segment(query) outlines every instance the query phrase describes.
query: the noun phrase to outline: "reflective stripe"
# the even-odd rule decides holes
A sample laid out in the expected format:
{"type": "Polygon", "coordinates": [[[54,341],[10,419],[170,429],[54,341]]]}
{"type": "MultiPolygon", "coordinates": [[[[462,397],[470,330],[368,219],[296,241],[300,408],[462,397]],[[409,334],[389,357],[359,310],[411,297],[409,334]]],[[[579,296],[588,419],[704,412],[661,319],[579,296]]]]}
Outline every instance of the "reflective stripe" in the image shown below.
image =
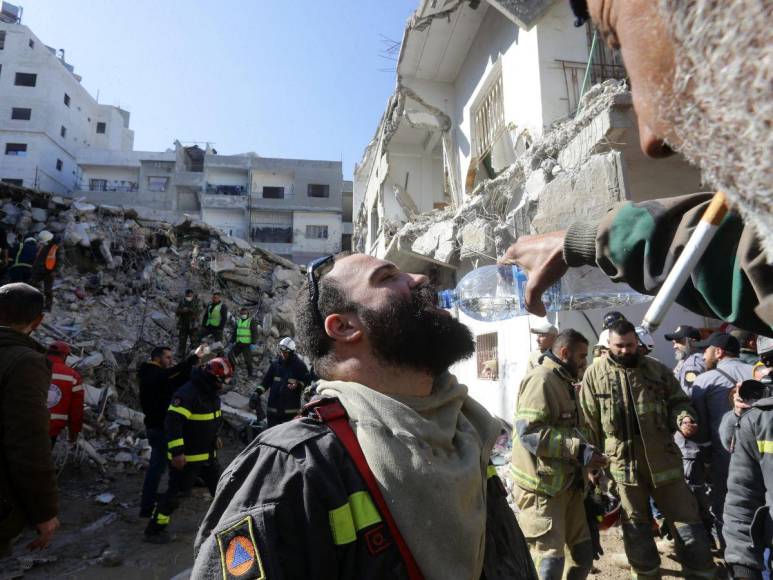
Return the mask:
{"type": "Polygon", "coordinates": [[[213,420],[218,417],[220,417],[222,413],[219,409],[218,411],[211,413],[198,414],[192,413],[189,415],[188,419],[198,421],[202,421],[213,420]]]}
{"type": "Polygon", "coordinates": [[[50,416],[51,419],[66,420],[70,419],[69,418],[67,414],[63,414],[53,413],[50,416]]]}
{"type": "Polygon", "coordinates": [[[760,453],[769,453],[773,454],[773,440],[758,440],[757,443],[760,453]]]}
{"type": "Polygon", "coordinates": [[[168,442],[168,449],[173,449],[171,448],[179,447],[184,445],[184,439],[182,438],[177,438],[179,439],[172,440],[168,442]]]}
{"type": "MultiPolygon", "coordinates": [[[[199,462],[208,460],[210,457],[210,453],[204,453],[202,454],[184,455],[186,462],[199,462]]],[[[173,457],[172,454],[168,452],[167,457],[170,461],[173,457]]]]}
{"type": "Polygon", "coordinates": [[[347,544],[356,541],[356,532],[383,521],[368,491],[359,491],[350,495],[346,504],[329,512],[331,531],[336,545],[347,544]]]}
{"type": "Polygon", "coordinates": [[[683,469],[680,467],[652,474],[653,483],[657,484],[672,480],[677,480],[683,478],[683,469]]]}
{"type": "Polygon", "coordinates": [[[75,385],[71,390],[71,392],[79,392],[84,390],[84,389],[83,385],[75,385]]]}
{"type": "Polygon", "coordinates": [[[498,475],[495,466],[491,465],[487,465],[487,479],[494,477],[498,475]]]}
{"type": "Polygon", "coordinates": [[[75,383],[77,383],[77,379],[74,376],[65,374],[57,373],[53,373],[52,376],[52,380],[58,380],[70,382],[75,383]]]}
{"type": "Polygon", "coordinates": [[[297,408],[293,409],[287,409],[283,412],[286,414],[292,414],[294,415],[300,413],[301,408],[297,408]]]}
{"type": "Polygon", "coordinates": [[[170,405],[168,409],[168,411],[176,412],[177,413],[183,415],[186,419],[191,417],[191,413],[188,409],[174,405],[170,405]]]}
{"type": "Polygon", "coordinates": [[[156,518],[156,523],[160,525],[168,525],[170,521],[170,516],[165,514],[157,513],[156,518]]]}
{"type": "Polygon", "coordinates": [[[542,419],[547,417],[547,412],[543,409],[517,408],[515,417],[518,418],[536,420],[542,419]]]}

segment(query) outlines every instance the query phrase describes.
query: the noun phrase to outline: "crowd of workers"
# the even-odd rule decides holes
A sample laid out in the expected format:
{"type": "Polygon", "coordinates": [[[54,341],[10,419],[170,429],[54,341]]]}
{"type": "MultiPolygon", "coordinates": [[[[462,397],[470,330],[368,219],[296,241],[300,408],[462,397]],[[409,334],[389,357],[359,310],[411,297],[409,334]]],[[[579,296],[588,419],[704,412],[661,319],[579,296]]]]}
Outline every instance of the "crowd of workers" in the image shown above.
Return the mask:
{"type": "MultiPolygon", "coordinates": [[[[546,333],[518,391],[511,470],[518,521],[489,457],[501,426],[447,370],[476,350],[468,327],[435,306],[427,276],[402,272],[393,264],[368,255],[328,256],[310,264],[296,304],[296,339],[319,377],[315,400],[291,421],[304,380],[286,371],[292,357],[280,356],[261,385],[269,390],[268,410],[276,424],[260,435],[233,461],[216,486],[219,410],[218,391],[232,377],[235,357],[249,355],[249,346],[197,365],[203,348],[175,368],[168,347],[153,352],[147,374],[164,384],[149,391],[158,411],[148,428],[157,429],[156,469],[145,485],[151,498],[166,456],[172,468],[168,492],[144,504],[149,540],[167,542],[169,517],[194,478],[201,477],[215,495],[196,537],[193,578],[393,578],[584,579],[600,550],[597,529],[618,514],[633,578],[659,578],[661,569],[654,534],[670,535],[687,578],[716,578],[715,555],[722,556],[733,579],[760,579],[773,536],[773,397],[769,380],[773,315],[773,234],[770,217],[770,102],[769,12],[759,1],[570,0],[579,25],[590,17],[610,45],[620,47],[630,76],[643,153],[662,158],[677,148],[729,197],[732,210],[719,225],[715,243],[697,264],[676,300],[686,308],[760,335],[755,367],[750,336],[717,332],[703,340],[698,330],[682,325],[670,335],[679,362],[673,371],[651,357],[652,337],[616,316],[594,348],[594,363],[584,368],[590,341],[573,329],[546,333]],[[285,381],[293,400],[272,397],[273,388],[285,381]]],[[[2,470],[0,477],[0,555],[27,523],[38,529],[30,548],[46,547],[59,524],[47,405],[52,364],[30,334],[41,323],[46,299],[23,282],[0,287],[0,375],[2,382],[2,470]]],[[[711,198],[695,194],[654,202],[618,204],[597,222],[575,222],[565,231],[520,237],[501,259],[527,270],[526,303],[530,313],[544,315],[541,294],[571,267],[596,266],[613,279],[650,294],[659,290],[711,198]]],[[[220,296],[214,296],[204,312],[198,335],[221,341],[229,316],[220,296]]],[[[186,353],[198,316],[192,295],[183,299],[179,315],[189,317],[179,354],[186,353]]],[[[252,324],[241,323],[234,333],[240,345],[253,338],[252,324]]]]}

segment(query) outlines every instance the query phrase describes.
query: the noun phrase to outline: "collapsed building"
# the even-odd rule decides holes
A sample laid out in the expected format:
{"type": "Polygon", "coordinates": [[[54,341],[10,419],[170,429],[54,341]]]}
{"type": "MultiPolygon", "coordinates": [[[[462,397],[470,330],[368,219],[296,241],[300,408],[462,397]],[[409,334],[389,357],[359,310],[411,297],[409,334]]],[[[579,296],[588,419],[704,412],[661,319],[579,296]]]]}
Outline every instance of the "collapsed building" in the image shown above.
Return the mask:
{"type": "MultiPolygon", "coordinates": [[[[495,262],[519,236],[565,229],[576,219],[598,220],[615,202],[638,201],[700,191],[700,173],[678,156],[652,162],[640,150],[637,122],[620,55],[604,47],[590,26],[575,29],[569,3],[545,0],[467,2],[422,0],[406,26],[397,60],[396,88],[354,174],[354,248],[391,261],[404,270],[425,273],[439,288],[453,288],[471,269],[495,262]]],[[[509,422],[516,394],[532,346],[529,316],[496,323],[481,322],[458,313],[476,336],[476,355],[452,370],[488,410],[509,422]]],[[[604,310],[550,313],[550,320],[560,328],[574,327],[595,344],[604,310]]],[[[710,322],[675,305],[672,314],[676,323],[709,326],[710,322]]],[[[641,320],[646,304],[619,308],[632,320],[641,320]]],[[[661,338],[654,354],[666,361],[671,358],[669,344],[661,338]]],[[[598,284],[598,278],[589,278],[587,284],[598,284]]]]}
{"type": "MultiPolygon", "coordinates": [[[[205,305],[214,289],[220,291],[231,312],[245,306],[260,323],[261,333],[254,356],[258,375],[266,370],[282,336],[293,334],[293,302],[303,278],[299,267],[283,258],[225,234],[207,224],[183,216],[169,223],[152,210],[92,204],[0,183],[0,227],[4,236],[23,238],[47,230],[62,237],[63,250],[54,286],[54,305],[32,337],[45,345],[55,340],[65,340],[73,349],[68,362],[84,375],[87,409],[83,436],[79,449],[89,461],[102,468],[110,461],[112,472],[142,466],[149,456],[147,441],[137,436],[144,431],[143,416],[139,409],[136,370],[156,345],[176,346],[177,328],[175,309],[185,290],[191,288],[205,305]]],[[[256,384],[240,379],[223,398],[224,418],[238,431],[255,416],[248,410],[248,397],[256,384]]]]}

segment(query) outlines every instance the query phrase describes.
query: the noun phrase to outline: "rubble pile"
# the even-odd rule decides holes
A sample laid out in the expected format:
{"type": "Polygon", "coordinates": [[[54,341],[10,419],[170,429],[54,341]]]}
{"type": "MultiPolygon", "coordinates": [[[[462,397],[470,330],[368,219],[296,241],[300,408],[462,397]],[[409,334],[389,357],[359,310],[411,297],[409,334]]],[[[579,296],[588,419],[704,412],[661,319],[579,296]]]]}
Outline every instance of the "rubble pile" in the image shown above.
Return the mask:
{"type": "MultiPolygon", "coordinates": [[[[177,347],[176,306],[187,288],[193,289],[204,307],[214,289],[220,291],[232,317],[242,307],[247,307],[260,324],[261,333],[254,356],[259,377],[267,367],[281,337],[293,334],[293,303],[303,278],[300,268],[287,260],[226,235],[204,223],[186,216],[167,222],[163,213],[140,208],[100,206],[0,183],[0,225],[11,239],[32,236],[45,229],[62,237],[63,250],[54,286],[54,306],[33,336],[44,345],[62,339],[73,347],[69,361],[84,377],[87,404],[84,434],[76,452],[87,456],[101,467],[110,461],[112,472],[145,461],[149,454],[148,442],[138,437],[143,431],[143,416],[139,412],[136,370],[155,345],[177,347]]],[[[247,397],[256,385],[245,380],[243,373],[224,403],[224,416],[237,428],[253,416],[248,412],[247,397]]],[[[220,345],[212,344],[213,353],[220,345]]]]}

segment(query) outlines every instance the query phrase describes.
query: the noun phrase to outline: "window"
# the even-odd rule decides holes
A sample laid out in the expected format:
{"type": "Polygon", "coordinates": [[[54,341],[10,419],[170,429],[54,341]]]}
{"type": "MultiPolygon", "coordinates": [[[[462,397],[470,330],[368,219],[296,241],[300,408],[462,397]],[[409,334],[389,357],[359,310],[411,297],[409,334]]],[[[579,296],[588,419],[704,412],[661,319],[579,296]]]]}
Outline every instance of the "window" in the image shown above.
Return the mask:
{"type": "Polygon", "coordinates": [[[152,192],[164,192],[166,191],[169,178],[167,177],[158,177],[148,176],[148,190],[152,192]]]}
{"type": "Polygon", "coordinates": [[[498,340],[498,334],[495,332],[476,336],[476,343],[477,369],[479,379],[490,380],[498,380],[498,356],[497,352],[498,340]]]}
{"type": "Polygon", "coordinates": [[[106,191],[107,185],[107,179],[89,179],[89,191],[106,191]]]}
{"type": "Polygon", "coordinates": [[[309,198],[310,197],[326,198],[329,197],[329,185],[325,184],[308,184],[307,194],[309,198]]]}
{"type": "Polygon", "coordinates": [[[481,158],[487,153],[505,128],[503,97],[503,87],[501,73],[494,80],[474,110],[473,115],[473,133],[476,157],[481,158]]]}
{"type": "Polygon", "coordinates": [[[97,122],[96,131],[96,133],[101,134],[105,134],[106,132],[106,123],[104,122],[97,122]]]}
{"type": "Polygon", "coordinates": [[[251,236],[253,241],[267,243],[292,243],[293,239],[293,232],[291,227],[283,226],[276,224],[263,224],[251,228],[251,236]]]}
{"type": "Polygon", "coordinates": [[[4,48],[5,41],[6,37],[6,31],[2,30],[1,32],[0,30],[0,50],[3,50],[4,48]]]}
{"type": "Polygon", "coordinates": [[[69,107],[70,105],[70,96],[66,93],[64,93],[64,98],[63,100],[65,105],[69,107]]]}
{"type": "Polygon", "coordinates": [[[33,49],[34,49],[35,44],[34,40],[30,38],[28,42],[29,47],[33,49]]]}
{"type": "Polygon", "coordinates": [[[284,199],[284,187],[272,186],[264,186],[262,189],[262,197],[268,199],[284,199]]]}
{"type": "Polygon", "coordinates": [[[65,138],[67,133],[67,130],[65,126],[61,126],[60,131],[60,136],[63,138],[65,138]]]}
{"type": "Polygon", "coordinates": [[[27,144],[13,143],[7,143],[5,149],[5,155],[22,156],[26,156],[27,150],[27,144]]]}
{"type": "Polygon", "coordinates": [[[328,225],[306,225],[306,239],[328,239],[328,225]]]}
{"type": "Polygon", "coordinates": [[[57,159],[56,162],[56,167],[57,171],[62,171],[63,165],[63,163],[61,159],[57,159]]]}
{"type": "Polygon", "coordinates": [[[31,73],[21,73],[17,72],[15,76],[15,86],[36,87],[37,74],[31,73]]]}
{"type": "Polygon", "coordinates": [[[31,108],[12,108],[12,113],[11,118],[14,120],[31,120],[31,108]]]}
{"type": "Polygon", "coordinates": [[[3,178],[1,181],[4,183],[21,187],[23,186],[23,179],[3,178]]]}

